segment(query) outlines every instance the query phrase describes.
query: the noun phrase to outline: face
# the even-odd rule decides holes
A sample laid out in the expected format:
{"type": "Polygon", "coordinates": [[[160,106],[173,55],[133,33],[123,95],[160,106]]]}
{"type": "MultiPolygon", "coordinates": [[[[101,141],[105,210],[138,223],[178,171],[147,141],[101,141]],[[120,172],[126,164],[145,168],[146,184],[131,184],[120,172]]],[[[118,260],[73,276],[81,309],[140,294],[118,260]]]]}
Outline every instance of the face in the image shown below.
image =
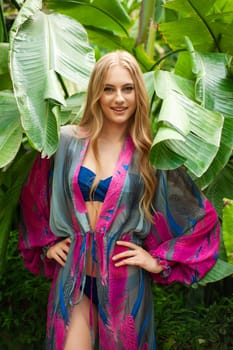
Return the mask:
{"type": "Polygon", "coordinates": [[[109,122],[116,125],[127,125],[129,120],[134,113],[136,108],[135,88],[133,81],[129,72],[127,69],[117,65],[112,67],[109,69],[105,79],[103,93],[100,99],[100,105],[105,118],[104,122],[109,122]]]}

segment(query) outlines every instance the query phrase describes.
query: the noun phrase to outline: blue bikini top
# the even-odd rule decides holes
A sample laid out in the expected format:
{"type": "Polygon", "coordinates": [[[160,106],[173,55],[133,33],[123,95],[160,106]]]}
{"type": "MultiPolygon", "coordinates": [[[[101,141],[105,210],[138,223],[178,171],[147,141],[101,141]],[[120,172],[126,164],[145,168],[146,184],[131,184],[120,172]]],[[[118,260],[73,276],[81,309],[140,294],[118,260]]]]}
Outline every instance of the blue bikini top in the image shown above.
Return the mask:
{"type": "MultiPolygon", "coordinates": [[[[81,166],[78,178],[78,183],[84,199],[86,201],[90,201],[90,190],[91,188],[96,175],[93,171],[83,166],[81,166]]],[[[105,198],[108,189],[112,178],[112,176],[105,179],[101,180],[100,180],[93,194],[93,200],[96,201],[103,202],[105,198]]]]}

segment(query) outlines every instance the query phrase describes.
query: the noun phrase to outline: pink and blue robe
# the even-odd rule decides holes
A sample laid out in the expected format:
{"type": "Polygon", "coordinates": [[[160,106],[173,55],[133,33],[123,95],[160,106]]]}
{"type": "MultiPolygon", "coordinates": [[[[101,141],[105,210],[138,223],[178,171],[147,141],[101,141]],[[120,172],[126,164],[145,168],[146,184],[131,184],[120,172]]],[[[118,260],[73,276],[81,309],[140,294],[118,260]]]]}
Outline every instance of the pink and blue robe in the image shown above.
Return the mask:
{"type": "Polygon", "coordinates": [[[19,247],[27,268],[34,274],[42,274],[52,279],[48,305],[46,350],[63,350],[72,309],[81,299],[85,282],[86,252],[92,240],[92,258],[96,265],[96,274],[98,297],[99,336],[95,339],[96,347],[101,350],[156,350],[152,289],[151,282],[167,284],[177,281],[186,284],[197,282],[213,267],[217,260],[219,247],[219,224],[216,212],[211,204],[198,189],[186,173],[181,169],[169,171],[157,171],[158,184],[153,203],[156,210],[153,225],[139,212],[139,204],[143,191],[143,182],[137,166],[137,153],[130,137],[127,137],[121,152],[94,231],[92,232],[84,199],[78,185],[78,176],[89,140],[77,138],[75,126],[62,127],[59,147],[55,156],[50,159],[41,159],[38,155],[27,181],[23,188],[21,199],[21,214],[19,247]],[[161,274],[151,274],[136,266],[115,267],[111,257],[126,248],[115,245],[117,240],[131,241],[143,247],[165,267],[161,274]],[[66,237],[71,237],[71,243],[65,267],[61,267],[58,263],[43,256],[44,247],[66,237]]]}

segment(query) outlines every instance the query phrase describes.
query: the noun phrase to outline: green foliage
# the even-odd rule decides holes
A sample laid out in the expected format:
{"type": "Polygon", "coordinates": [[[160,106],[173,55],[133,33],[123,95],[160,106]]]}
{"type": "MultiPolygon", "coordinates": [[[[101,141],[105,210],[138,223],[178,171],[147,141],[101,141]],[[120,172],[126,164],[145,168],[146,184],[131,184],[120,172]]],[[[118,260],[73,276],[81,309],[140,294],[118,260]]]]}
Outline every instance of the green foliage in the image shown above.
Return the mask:
{"type": "Polygon", "coordinates": [[[49,288],[49,281],[41,277],[33,275],[26,270],[23,264],[23,261],[17,250],[17,242],[18,236],[17,232],[12,232],[10,236],[10,244],[8,245],[7,258],[4,271],[0,278],[0,321],[1,325],[0,336],[0,348],[11,350],[42,350],[44,346],[46,319],[46,311],[49,288]]]}
{"type": "Polygon", "coordinates": [[[130,18],[125,10],[117,0],[107,1],[109,0],[67,0],[64,7],[64,0],[47,0],[45,6],[49,8],[72,17],[84,25],[87,29],[93,26],[97,28],[101,29],[115,33],[128,36],[128,30],[130,22],[130,18]]]}
{"type": "Polygon", "coordinates": [[[184,164],[193,177],[195,178],[200,188],[204,189],[213,181],[216,176],[227,164],[231,158],[233,145],[232,102],[232,96],[233,80],[229,74],[228,63],[231,57],[227,54],[213,53],[202,53],[195,51],[187,37],[186,39],[189,55],[182,53],[175,67],[175,73],[160,70],[156,71],[154,84],[156,94],[162,101],[161,108],[156,116],[155,130],[154,147],[152,151],[152,158],[156,166],[167,169],[184,164]],[[164,155],[167,151],[168,157],[160,157],[161,149],[164,155]]]}
{"type": "Polygon", "coordinates": [[[0,113],[1,117],[0,132],[1,141],[0,148],[0,169],[7,165],[15,158],[19,150],[22,141],[23,135],[23,131],[20,124],[19,112],[17,106],[15,98],[13,93],[9,91],[0,91],[0,113]]]}
{"type": "Polygon", "coordinates": [[[20,113],[23,128],[34,148],[42,152],[43,157],[50,156],[56,151],[59,138],[59,132],[60,120],[57,120],[53,112],[53,107],[58,104],[66,105],[65,98],[65,92],[69,97],[69,92],[67,88],[64,89],[65,83],[63,79],[73,82],[76,86],[77,91],[85,90],[89,76],[95,62],[93,49],[89,46],[85,29],[77,22],[66,16],[59,14],[46,14],[41,11],[42,2],[38,0],[26,1],[18,15],[11,30],[10,51],[10,68],[14,89],[14,93],[20,113]]]}
{"type": "Polygon", "coordinates": [[[233,159],[231,158],[228,163],[218,174],[213,180],[211,184],[207,187],[206,194],[211,201],[214,204],[220,218],[222,218],[222,212],[224,200],[222,199],[226,198],[230,198],[229,197],[233,198],[233,175],[232,177],[233,171],[233,159]]]}
{"type": "Polygon", "coordinates": [[[4,267],[6,252],[7,251],[8,237],[12,227],[16,226],[17,228],[16,210],[18,206],[19,198],[21,191],[22,185],[28,175],[28,172],[36,154],[32,151],[24,152],[22,148],[18,153],[13,165],[9,168],[5,168],[4,171],[0,172],[0,225],[1,229],[0,242],[0,275],[4,267]]]}
{"type": "MultiPolygon", "coordinates": [[[[233,346],[232,332],[233,312],[233,302],[231,296],[233,291],[231,286],[228,297],[225,286],[215,285],[214,293],[206,287],[191,288],[177,284],[167,286],[153,285],[157,341],[159,350],[230,350],[233,346]]],[[[23,261],[17,249],[18,233],[15,231],[10,233],[10,241],[7,252],[7,260],[4,271],[0,277],[0,349],[17,350],[44,350],[44,344],[46,325],[46,309],[50,283],[47,279],[33,275],[24,268],[23,261]]]]}
{"type": "Polygon", "coordinates": [[[228,260],[232,265],[233,263],[233,199],[226,199],[225,197],[224,201],[223,216],[223,234],[225,247],[228,260]]]}
{"type": "Polygon", "coordinates": [[[205,285],[208,283],[215,282],[220,280],[228,276],[232,276],[233,274],[233,264],[230,264],[223,260],[222,261],[221,256],[217,261],[214,267],[198,282],[198,285],[205,285]]]}
{"type": "Polygon", "coordinates": [[[207,170],[217,153],[221,137],[221,133],[223,124],[223,117],[219,114],[203,108],[195,101],[194,97],[195,86],[192,81],[186,79],[175,75],[175,74],[163,71],[157,71],[155,74],[155,88],[157,96],[163,99],[163,103],[157,119],[157,130],[155,130],[155,136],[153,144],[155,146],[153,150],[154,158],[154,162],[157,168],[170,168],[171,159],[167,158],[167,164],[164,163],[166,159],[162,159],[163,165],[160,161],[161,159],[159,149],[164,141],[166,147],[178,155],[179,159],[183,159],[183,164],[194,174],[199,177],[207,170]]]}
{"type": "Polygon", "coordinates": [[[217,299],[209,304],[205,301],[205,297],[209,291],[203,288],[194,289],[177,284],[165,287],[155,286],[154,289],[155,313],[155,317],[158,342],[157,345],[159,350],[230,350],[233,346],[232,330],[233,314],[233,303],[231,298],[217,296],[217,299]]]}
{"type": "Polygon", "coordinates": [[[175,0],[171,1],[167,1],[164,6],[169,9],[174,11],[176,14],[175,20],[165,23],[160,23],[160,29],[162,34],[173,50],[186,47],[184,37],[188,36],[192,42],[196,50],[204,52],[212,51],[227,52],[225,53],[233,54],[232,46],[229,46],[230,39],[233,28],[233,3],[227,0],[210,0],[206,1],[194,0],[175,0]]]}
{"type": "MultiPolygon", "coordinates": [[[[223,197],[229,198],[229,191],[232,191],[233,105],[232,45],[233,7],[232,2],[225,0],[172,0],[164,2],[160,0],[155,2],[155,11],[151,11],[150,6],[144,6],[148,1],[133,1],[84,0],[78,1],[46,0],[18,0],[9,5],[15,19],[13,25],[9,25],[13,20],[5,21],[3,4],[0,0],[0,113],[1,117],[0,138],[0,260],[3,267],[9,232],[18,225],[15,217],[21,186],[31,166],[31,161],[25,162],[24,155],[32,148],[42,152],[43,156],[54,153],[58,144],[60,125],[77,122],[82,112],[86,84],[94,63],[94,51],[97,58],[106,52],[117,49],[126,49],[136,57],[144,73],[151,104],[151,121],[155,135],[151,158],[156,167],[169,169],[184,165],[217,208],[219,216],[222,217],[223,197]],[[144,13],[139,17],[142,5],[144,13]]],[[[217,264],[211,275],[207,275],[208,280],[218,280],[223,267],[217,264]]],[[[229,271],[232,267],[224,265],[224,270],[229,271]]]]}

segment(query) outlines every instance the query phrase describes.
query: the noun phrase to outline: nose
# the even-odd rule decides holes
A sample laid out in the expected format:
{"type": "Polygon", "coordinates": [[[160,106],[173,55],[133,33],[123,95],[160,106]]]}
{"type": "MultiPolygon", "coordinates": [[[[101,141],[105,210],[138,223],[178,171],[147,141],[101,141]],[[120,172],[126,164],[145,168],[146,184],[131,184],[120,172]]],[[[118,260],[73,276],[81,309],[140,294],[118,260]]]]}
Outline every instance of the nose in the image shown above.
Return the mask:
{"type": "Polygon", "coordinates": [[[117,103],[121,103],[124,102],[124,97],[122,93],[121,89],[117,89],[116,92],[115,100],[117,103]]]}

